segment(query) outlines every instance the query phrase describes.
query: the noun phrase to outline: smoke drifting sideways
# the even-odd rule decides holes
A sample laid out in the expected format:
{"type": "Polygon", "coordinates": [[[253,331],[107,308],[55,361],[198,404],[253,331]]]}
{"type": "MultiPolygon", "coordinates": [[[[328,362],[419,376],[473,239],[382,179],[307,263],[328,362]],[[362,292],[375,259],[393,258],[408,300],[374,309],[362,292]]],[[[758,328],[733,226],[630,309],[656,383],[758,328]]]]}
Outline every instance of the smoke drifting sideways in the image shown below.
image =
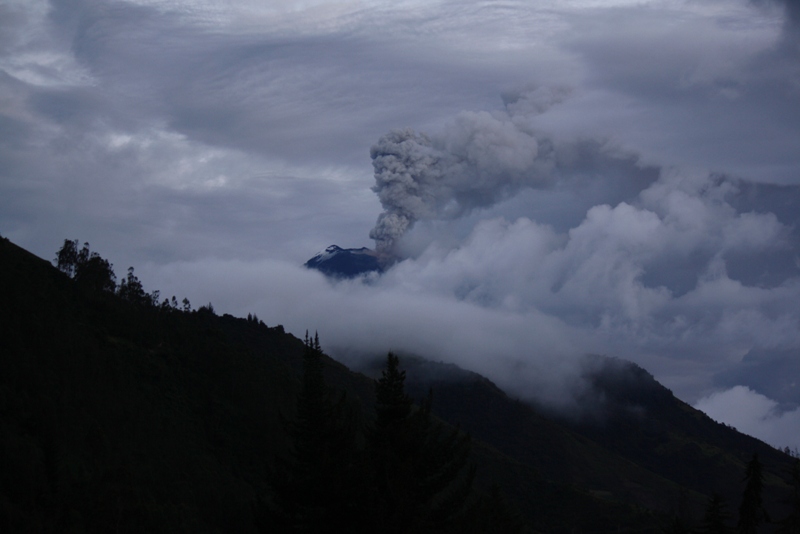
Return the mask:
{"type": "MultiPolygon", "coordinates": [[[[454,347],[462,334],[445,335],[446,342],[428,344],[425,325],[389,321],[382,334],[394,328],[405,334],[387,346],[426,356],[433,354],[491,377],[509,392],[564,410],[576,410],[576,399],[585,398],[581,359],[587,353],[601,353],[637,362],[686,399],[696,400],[714,389],[715,376],[737,368],[759,351],[799,350],[797,298],[800,293],[798,246],[800,242],[800,187],[762,184],[719,173],[677,169],[645,162],[635,153],[601,137],[565,138],[537,128],[537,118],[570,96],[568,89],[537,89],[504,96],[505,110],[494,112],[463,112],[431,136],[406,129],[386,133],[371,150],[376,192],[384,210],[370,234],[379,253],[395,262],[368,291],[393,296],[395,304],[418,296],[423,303],[437,295],[459,310],[473,305],[485,318],[442,327],[448,313],[426,314],[437,331],[475,331],[464,346],[454,347]]],[[[359,351],[360,340],[339,340],[340,356],[359,351]]],[[[777,400],[789,405],[799,400],[787,395],[777,400]]]]}
{"type": "MultiPolygon", "coordinates": [[[[392,131],[382,137],[370,150],[375,180],[372,190],[377,194],[383,209],[369,235],[373,239],[382,262],[389,264],[403,258],[402,239],[421,221],[455,221],[514,199],[524,192],[556,191],[570,195],[570,200],[558,208],[561,212],[547,217],[547,223],[559,230],[568,230],[581,222],[589,208],[601,204],[615,205],[621,201],[630,201],[660,177],[660,167],[643,162],[637,154],[601,137],[560,138],[536,128],[536,118],[569,98],[571,89],[563,87],[536,87],[502,94],[504,109],[495,112],[471,111],[460,113],[435,135],[420,134],[409,128],[392,131]]],[[[530,215],[524,211],[516,215],[530,215]]]]}
{"type": "MultiPolygon", "coordinates": [[[[506,96],[504,111],[462,113],[432,136],[403,129],[386,135],[372,149],[377,192],[384,209],[372,234],[381,252],[395,260],[380,276],[335,281],[293,263],[270,261],[185,264],[144,275],[156,285],[242,316],[254,311],[269,324],[281,324],[299,336],[308,328],[318,330],[327,353],[353,368],[390,350],[454,364],[489,377],[510,395],[566,413],[581,413],[589,402],[602,403],[586,376],[585,354],[601,354],[636,362],[688,403],[741,384],[793,410],[800,401],[799,389],[788,383],[779,396],[771,373],[776,361],[796,360],[800,345],[800,186],[757,183],[723,174],[658,166],[598,135],[575,138],[537,128],[568,91],[539,89],[506,96]]],[[[800,444],[799,435],[774,445],[800,444]]]]}
{"type": "Polygon", "coordinates": [[[393,255],[395,244],[418,220],[455,219],[469,213],[476,208],[486,207],[513,196],[522,188],[541,188],[551,185],[554,153],[548,140],[542,138],[529,126],[531,116],[541,113],[562,100],[570,91],[563,88],[544,88],[504,96],[505,112],[462,112],[447,127],[441,136],[433,137],[407,129],[393,131],[383,136],[370,150],[376,182],[374,188],[384,209],[369,236],[376,241],[376,250],[383,255],[393,255]]]}

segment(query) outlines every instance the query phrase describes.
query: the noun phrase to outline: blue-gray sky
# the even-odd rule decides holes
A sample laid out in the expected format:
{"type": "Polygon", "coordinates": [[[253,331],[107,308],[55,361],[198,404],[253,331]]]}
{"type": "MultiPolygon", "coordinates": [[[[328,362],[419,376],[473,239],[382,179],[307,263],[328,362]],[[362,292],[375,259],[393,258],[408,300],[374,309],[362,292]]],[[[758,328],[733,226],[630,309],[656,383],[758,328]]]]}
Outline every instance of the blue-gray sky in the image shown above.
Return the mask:
{"type": "Polygon", "coordinates": [[[580,383],[576,357],[590,352],[627,358],[645,367],[678,396],[776,445],[800,446],[800,304],[800,8],[795,0],[554,1],[338,1],[224,2],[205,0],[5,0],[0,6],[0,233],[48,260],[66,238],[88,241],[122,273],[132,264],[147,287],[241,316],[253,311],[268,324],[282,323],[295,334],[317,328],[328,351],[344,357],[393,349],[416,352],[480,371],[518,395],[568,407],[580,383]],[[404,259],[380,279],[333,284],[299,265],[333,242],[344,247],[374,246],[372,228],[404,259]]]}

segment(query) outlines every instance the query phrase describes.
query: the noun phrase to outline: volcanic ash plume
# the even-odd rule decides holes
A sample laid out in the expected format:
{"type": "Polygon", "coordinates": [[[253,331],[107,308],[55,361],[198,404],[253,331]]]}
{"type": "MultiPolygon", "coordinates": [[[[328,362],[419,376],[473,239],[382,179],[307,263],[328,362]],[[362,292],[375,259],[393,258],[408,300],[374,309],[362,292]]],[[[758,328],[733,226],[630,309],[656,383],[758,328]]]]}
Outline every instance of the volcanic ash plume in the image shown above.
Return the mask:
{"type": "Polygon", "coordinates": [[[537,140],[533,135],[516,124],[508,117],[499,118],[486,112],[460,114],[439,138],[432,138],[409,129],[393,131],[383,137],[371,149],[376,185],[372,188],[378,195],[384,210],[370,234],[379,253],[391,254],[396,241],[420,219],[450,219],[460,217],[475,208],[489,206],[513,194],[523,186],[541,186],[545,181],[546,174],[539,169],[537,140]]]}
{"type": "Polygon", "coordinates": [[[432,192],[441,184],[443,175],[441,165],[443,155],[433,147],[430,139],[424,135],[419,135],[409,129],[391,132],[383,137],[371,149],[376,185],[372,188],[378,195],[384,210],[380,215],[375,227],[370,231],[370,237],[376,241],[376,249],[380,252],[389,252],[397,238],[403,235],[416,220],[435,216],[436,195],[432,192]]]}

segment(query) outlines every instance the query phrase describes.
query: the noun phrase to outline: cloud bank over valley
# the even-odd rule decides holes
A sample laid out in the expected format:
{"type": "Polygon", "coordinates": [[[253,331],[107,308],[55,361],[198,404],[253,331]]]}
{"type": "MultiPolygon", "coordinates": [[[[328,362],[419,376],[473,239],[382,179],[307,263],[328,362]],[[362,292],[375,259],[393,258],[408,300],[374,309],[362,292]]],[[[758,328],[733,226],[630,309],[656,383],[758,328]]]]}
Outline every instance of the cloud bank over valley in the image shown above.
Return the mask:
{"type": "Polygon", "coordinates": [[[789,377],[800,375],[800,13],[790,0],[502,2],[336,1],[222,4],[203,0],[12,0],[0,6],[0,234],[49,260],[65,238],[84,240],[115,264],[118,276],[131,264],[146,287],[240,316],[253,312],[270,325],[281,323],[295,335],[318,329],[325,349],[346,362],[395,350],[452,362],[487,376],[515,395],[567,410],[581,397],[581,357],[591,353],[635,361],[690,404],[776,445],[800,446],[800,390],[789,377]],[[312,254],[334,243],[344,247],[374,246],[391,267],[382,275],[335,282],[301,266],[312,254]]]}

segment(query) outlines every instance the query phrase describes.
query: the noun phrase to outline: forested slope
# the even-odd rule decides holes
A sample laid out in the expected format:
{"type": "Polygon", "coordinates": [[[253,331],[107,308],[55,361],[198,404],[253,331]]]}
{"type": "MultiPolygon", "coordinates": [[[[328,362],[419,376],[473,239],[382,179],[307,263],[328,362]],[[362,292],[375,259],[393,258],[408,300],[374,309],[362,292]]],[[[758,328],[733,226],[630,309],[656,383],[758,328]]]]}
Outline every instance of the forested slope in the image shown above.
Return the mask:
{"type": "MultiPolygon", "coordinates": [[[[210,305],[196,310],[143,293],[131,270],[119,287],[69,275],[4,239],[0,239],[0,530],[34,532],[244,532],[271,531],[270,514],[264,514],[264,502],[278,502],[275,469],[297,445],[292,423],[301,389],[307,345],[278,326],[269,327],[255,317],[217,316],[210,305]]],[[[673,501],[684,492],[699,503],[706,487],[680,478],[697,464],[689,454],[683,469],[659,469],[659,459],[635,444],[643,429],[622,421],[611,435],[550,418],[508,397],[485,379],[467,373],[467,379],[425,383],[409,379],[408,391],[422,401],[429,386],[433,386],[433,413],[472,434],[470,463],[475,463],[477,474],[473,502],[485,503],[472,511],[478,530],[496,503],[510,503],[498,517],[521,517],[530,529],[541,532],[657,532],[669,518],[673,501]],[[621,446],[626,431],[630,444],[621,446]]],[[[346,403],[356,415],[356,442],[361,452],[368,450],[375,419],[375,381],[321,355],[322,372],[331,392],[347,392],[346,403]]],[[[752,441],[729,435],[712,442],[704,437],[698,446],[704,452],[711,442],[725,460],[720,465],[731,473],[720,481],[739,480],[752,441]]],[[[757,445],[767,463],[770,498],[786,489],[788,458],[757,445]]],[[[677,420],[666,424],[664,432],[687,441],[709,432],[706,420],[696,430],[677,420]]],[[[112,264],[97,260],[98,272],[107,277],[112,264]]]]}

